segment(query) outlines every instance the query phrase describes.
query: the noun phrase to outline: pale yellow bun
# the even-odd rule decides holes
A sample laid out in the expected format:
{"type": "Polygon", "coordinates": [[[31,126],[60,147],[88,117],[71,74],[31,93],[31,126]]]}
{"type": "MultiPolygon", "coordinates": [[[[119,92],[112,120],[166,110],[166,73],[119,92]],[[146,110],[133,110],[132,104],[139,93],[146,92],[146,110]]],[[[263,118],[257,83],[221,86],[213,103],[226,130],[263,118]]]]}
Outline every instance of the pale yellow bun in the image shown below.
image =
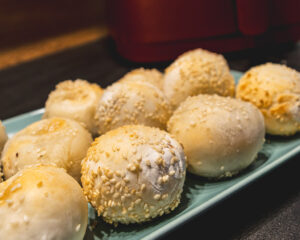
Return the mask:
{"type": "Polygon", "coordinates": [[[120,82],[142,81],[152,84],[157,87],[161,90],[163,89],[163,74],[156,69],[149,69],[139,68],[131,71],[122,77],[119,81],[120,82]]]}
{"type": "Polygon", "coordinates": [[[0,225],[0,239],[7,240],[48,240],[52,239],[63,240],[82,240],[86,230],[88,219],[88,205],[80,185],[62,169],[51,166],[32,166],[34,167],[24,169],[6,181],[0,184],[0,214],[1,218],[0,225]]]}
{"type": "Polygon", "coordinates": [[[6,178],[11,177],[26,166],[38,163],[52,163],[59,167],[66,169],[68,173],[78,181],[80,181],[81,160],[86,156],[86,152],[92,141],[92,138],[89,132],[77,122],[70,119],[58,118],[47,119],[41,120],[30,125],[13,136],[6,144],[3,151],[1,160],[3,165],[3,171],[6,178]]]}
{"type": "Polygon", "coordinates": [[[185,100],[188,96],[192,96],[200,94],[217,94],[223,96],[234,96],[235,90],[234,78],[231,74],[227,63],[223,56],[203,49],[195,49],[187,52],[178,57],[165,71],[163,89],[164,93],[172,105],[173,109],[177,108],[181,102],[185,100]]]}
{"type": "Polygon", "coordinates": [[[300,73],[295,70],[280,64],[267,63],[259,66],[254,67],[247,71],[240,80],[237,89],[236,96],[244,101],[248,101],[257,106],[263,114],[265,119],[266,131],[267,133],[275,135],[290,135],[294,134],[300,130],[300,73]]]}
{"type": "Polygon", "coordinates": [[[135,223],[147,221],[151,219],[169,212],[175,208],[179,203],[185,177],[186,166],[184,153],[181,145],[166,132],[158,129],[140,125],[127,125],[108,132],[96,139],[82,163],[82,181],[84,192],[88,199],[100,215],[109,223],[135,223]]]}
{"type": "Polygon", "coordinates": [[[124,125],[133,124],[139,124],[149,126],[157,127],[162,129],[166,129],[166,125],[171,113],[170,106],[163,94],[160,90],[151,84],[144,82],[127,82],[123,83],[116,83],[104,90],[104,92],[99,102],[95,117],[97,119],[98,133],[102,134],[108,131],[124,125]]]}
{"type": "Polygon", "coordinates": [[[76,79],[78,80],[72,81],[70,80],[64,81],[56,85],[56,88],[49,95],[45,105],[45,112],[43,118],[59,117],[63,117],[68,118],[84,123],[87,128],[92,134],[96,134],[97,132],[95,125],[95,121],[94,117],[97,104],[101,96],[103,91],[100,86],[96,84],[92,84],[84,80],[76,79]]]}
{"type": "Polygon", "coordinates": [[[5,128],[1,121],[0,122],[0,155],[6,142],[8,138],[6,132],[5,128]]]}
{"type": "Polygon", "coordinates": [[[251,164],[254,160],[264,141],[265,130],[263,117],[259,110],[252,104],[228,97],[223,97],[215,95],[197,95],[199,96],[190,97],[185,100],[173,114],[168,123],[168,131],[174,135],[177,140],[183,144],[185,153],[187,157],[189,171],[200,176],[215,178],[219,178],[234,175],[251,164]]]}

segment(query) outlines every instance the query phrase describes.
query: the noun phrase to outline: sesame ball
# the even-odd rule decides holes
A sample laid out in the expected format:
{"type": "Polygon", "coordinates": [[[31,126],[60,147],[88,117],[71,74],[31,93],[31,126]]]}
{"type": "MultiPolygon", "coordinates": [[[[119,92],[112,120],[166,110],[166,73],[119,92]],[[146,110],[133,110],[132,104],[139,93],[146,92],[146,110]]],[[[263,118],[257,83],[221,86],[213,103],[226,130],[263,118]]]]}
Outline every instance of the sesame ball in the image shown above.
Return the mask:
{"type": "Polygon", "coordinates": [[[167,213],[176,208],[179,203],[182,190],[185,178],[185,156],[181,145],[166,132],[158,129],[140,125],[127,125],[108,132],[96,139],[89,149],[86,157],[82,163],[82,177],[81,179],[85,195],[99,214],[109,223],[121,223],[126,224],[144,222],[167,213]]]}
{"type": "Polygon", "coordinates": [[[139,81],[137,82],[132,81],[128,82],[118,82],[104,90],[104,92],[100,100],[97,108],[95,117],[97,122],[98,129],[98,133],[102,134],[108,131],[124,125],[136,124],[150,126],[165,129],[166,125],[171,113],[170,106],[163,94],[160,90],[151,84],[139,81]]]}
{"type": "Polygon", "coordinates": [[[269,63],[254,67],[253,67],[243,75],[238,84],[237,89],[237,98],[250,102],[260,109],[265,119],[266,132],[273,135],[292,135],[300,131],[300,73],[295,70],[283,65],[270,63],[269,63]]]}
{"type": "Polygon", "coordinates": [[[0,215],[2,219],[0,222],[0,239],[7,240],[15,240],[19,239],[26,240],[43,240],[56,239],[61,240],[65,239],[72,240],[82,240],[85,233],[88,221],[88,205],[80,185],[62,169],[51,166],[43,166],[41,165],[23,169],[15,175],[4,182],[0,183],[0,215]]]}
{"type": "Polygon", "coordinates": [[[81,79],[78,79],[74,81],[68,80],[64,81],[57,84],[55,89],[49,95],[45,105],[45,112],[42,118],[60,117],[69,118],[76,121],[83,123],[90,132],[95,135],[97,131],[94,117],[97,104],[102,94],[103,90],[97,84],[93,84],[81,79]]]}
{"type": "Polygon", "coordinates": [[[230,177],[244,169],[254,161],[257,154],[263,145],[265,132],[263,116],[257,108],[252,104],[228,97],[223,97],[215,95],[197,95],[199,96],[189,97],[180,105],[168,122],[168,130],[177,140],[183,144],[188,163],[188,171],[197,175],[205,177],[214,178],[230,177]]]}
{"type": "Polygon", "coordinates": [[[200,94],[217,94],[223,96],[234,96],[235,92],[235,88],[234,79],[230,72],[227,62],[222,55],[211,52],[201,49],[195,49],[187,52],[178,57],[165,71],[164,78],[163,92],[169,100],[174,110],[178,107],[181,102],[185,100],[189,96],[194,96],[200,94]]]}
{"type": "Polygon", "coordinates": [[[81,161],[85,156],[88,148],[92,141],[91,134],[79,123],[70,119],[58,118],[51,118],[38,121],[26,127],[8,140],[3,150],[1,161],[3,165],[3,170],[5,178],[11,177],[26,166],[41,163],[53,164],[59,167],[66,169],[68,173],[80,182],[81,161]]]}
{"type": "Polygon", "coordinates": [[[119,81],[119,82],[123,82],[140,81],[147,82],[155,86],[161,90],[163,89],[163,74],[156,69],[149,69],[139,68],[131,71],[124,75],[119,81]]]}

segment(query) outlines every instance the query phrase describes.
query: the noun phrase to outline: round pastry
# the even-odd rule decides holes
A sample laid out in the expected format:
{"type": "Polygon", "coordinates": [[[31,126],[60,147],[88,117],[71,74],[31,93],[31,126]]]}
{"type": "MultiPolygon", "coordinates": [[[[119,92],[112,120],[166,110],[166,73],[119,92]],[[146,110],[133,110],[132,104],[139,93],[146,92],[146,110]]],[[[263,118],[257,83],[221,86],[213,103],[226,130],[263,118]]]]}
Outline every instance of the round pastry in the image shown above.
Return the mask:
{"type": "Polygon", "coordinates": [[[45,112],[43,118],[59,117],[63,117],[68,118],[84,123],[88,130],[93,134],[97,133],[95,125],[95,121],[94,117],[97,104],[102,94],[103,90],[96,84],[92,84],[84,80],[76,79],[78,80],[72,81],[70,80],[64,81],[56,85],[56,89],[50,93],[46,102],[45,107],[45,112]]]}
{"type": "Polygon", "coordinates": [[[82,240],[86,230],[88,219],[88,205],[80,185],[62,169],[51,166],[36,166],[24,169],[6,181],[0,184],[0,215],[2,219],[0,222],[0,239],[11,240],[21,239],[24,240],[64,239],[75,240],[82,240]]]}
{"type": "Polygon", "coordinates": [[[95,117],[97,121],[98,133],[102,134],[108,131],[124,125],[135,124],[157,127],[162,129],[166,129],[166,123],[170,116],[170,107],[162,92],[157,88],[151,84],[144,82],[128,82],[124,83],[116,83],[104,90],[104,92],[99,102],[95,117]]]}
{"type": "Polygon", "coordinates": [[[191,172],[200,176],[215,178],[229,177],[237,173],[252,163],[263,144],[265,132],[263,116],[257,108],[251,104],[243,101],[228,97],[223,97],[216,95],[197,95],[199,96],[190,97],[180,105],[168,122],[168,130],[175,136],[177,140],[183,144],[188,163],[188,170],[191,172]]]}
{"type": "Polygon", "coordinates": [[[157,87],[161,90],[163,89],[163,74],[157,70],[155,69],[150,69],[138,68],[140,69],[135,69],[131,71],[124,76],[118,81],[121,82],[140,81],[142,81],[147,82],[152,84],[157,87]]]}
{"type": "Polygon", "coordinates": [[[175,208],[179,203],[185,177],[185,158],[183,150],[180,144],[164,131],[158,129],[140,125],[128,125],[110,131],[96,139],[82,163],[82,181],[84,192],[88,199],[97,211],[98,215],[102,215],[105,221],[112,223],[137,223],[146,221],[169,212],[175,208]]]}
{"type": "Polygon", "coordinates": [[[261,111],[265,118],[266,132],[275,135],[290,135],[294,134],[300,130],[300,73],[295,70],[280,64],[267,63],[259,66],[254,67],[247,71],[240,80],[237,89],[236,97],[246,101],[248,101],[257,106],[261,111]]]}
{"type": "Polygon", "coordinates": [[[234,96],[235,90],[234,78],[230,73],[230,71],[226,61],[222,55],[217,54],[201,49],[197,49],[195,50],[186,52],[180,56],[165,70],[163,90],[166,96],[172,105],[173,109],[177,108],[181,102],[185,100],[188,96],[192,96],[200,94],[217,94],[223,96],[234,96]]]}
{"type": "Polygon", "coordinates": [[[78,181],[80,181],[81,162],[85,156],[88,148],[92,142],[92,138],[89,132],[79,123],[70,119],[56,118],[47,119],[41,120],[30,125],[13,136],[6,144],[3,151],[2,156],[3,171],[6,178],[10,177],[26,166],[38,163],[52,163],[59,167],[66,169],[68,173],[78,181]]]}
{"type": "Polygon", "coordinates": [[[2,123],[0,120],[0,155],[6,142],[8,138],[6,133],[5,128],[2,123]]]}

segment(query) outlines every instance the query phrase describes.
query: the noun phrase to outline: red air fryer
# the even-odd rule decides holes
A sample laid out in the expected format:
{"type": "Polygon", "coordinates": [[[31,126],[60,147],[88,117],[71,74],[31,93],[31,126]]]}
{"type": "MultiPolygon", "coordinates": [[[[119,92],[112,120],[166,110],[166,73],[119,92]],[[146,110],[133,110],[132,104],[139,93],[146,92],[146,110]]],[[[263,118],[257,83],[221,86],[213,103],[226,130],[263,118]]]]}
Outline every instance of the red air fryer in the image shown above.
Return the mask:
{"type": "Polygon", "coordinates": [[[122,56],[132,61],[139,62],[144,62],[163,61],[173,59],[185,51],[199,47],[221,53],[263,46],[270,43],[275,43],[291,41],[297,41],[300,37],[300,0],[180,0],[108,0],[108,19],[110,31],[119,52],[122,56]]]}

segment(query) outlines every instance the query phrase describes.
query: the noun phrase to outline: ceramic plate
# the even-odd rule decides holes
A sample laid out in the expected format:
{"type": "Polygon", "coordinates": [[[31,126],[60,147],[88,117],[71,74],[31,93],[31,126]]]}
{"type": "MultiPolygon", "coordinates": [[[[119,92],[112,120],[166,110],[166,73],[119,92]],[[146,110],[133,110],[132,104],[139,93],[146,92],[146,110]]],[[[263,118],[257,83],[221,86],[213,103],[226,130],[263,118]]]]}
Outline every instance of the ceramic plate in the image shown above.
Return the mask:
{"type": "MultiPolygon", "coordinates": [[[[170,214],[157,218],[150,222],[141,224],[136,224],[127,226],[121,225],[115,227],[104,222],[100,218],[96,218],[93,208],[89,208],[90,224],[86,234],[85,240],[92,240],[108,239],[112,240],[121,239],[154,239],[160,237],[165,233],[177,227],[181,224],[215,204],[273,169],[288,160],[293,156],[300,152],[300,139],[299,134],[291,138],[272,137],[268,137],[255,162],[238,176],[227,180],[215,182],[207,181],[203,179],[187,175],[181,202],[177,209],[170,214]]],[[[35,111],[20,115],[4,121],[9,137],[29,124],[40,119],[44,110],[40,109],[35,111]]],[[[236,71],[231,71],[237,82],[242,73],[236,71]]]]}

